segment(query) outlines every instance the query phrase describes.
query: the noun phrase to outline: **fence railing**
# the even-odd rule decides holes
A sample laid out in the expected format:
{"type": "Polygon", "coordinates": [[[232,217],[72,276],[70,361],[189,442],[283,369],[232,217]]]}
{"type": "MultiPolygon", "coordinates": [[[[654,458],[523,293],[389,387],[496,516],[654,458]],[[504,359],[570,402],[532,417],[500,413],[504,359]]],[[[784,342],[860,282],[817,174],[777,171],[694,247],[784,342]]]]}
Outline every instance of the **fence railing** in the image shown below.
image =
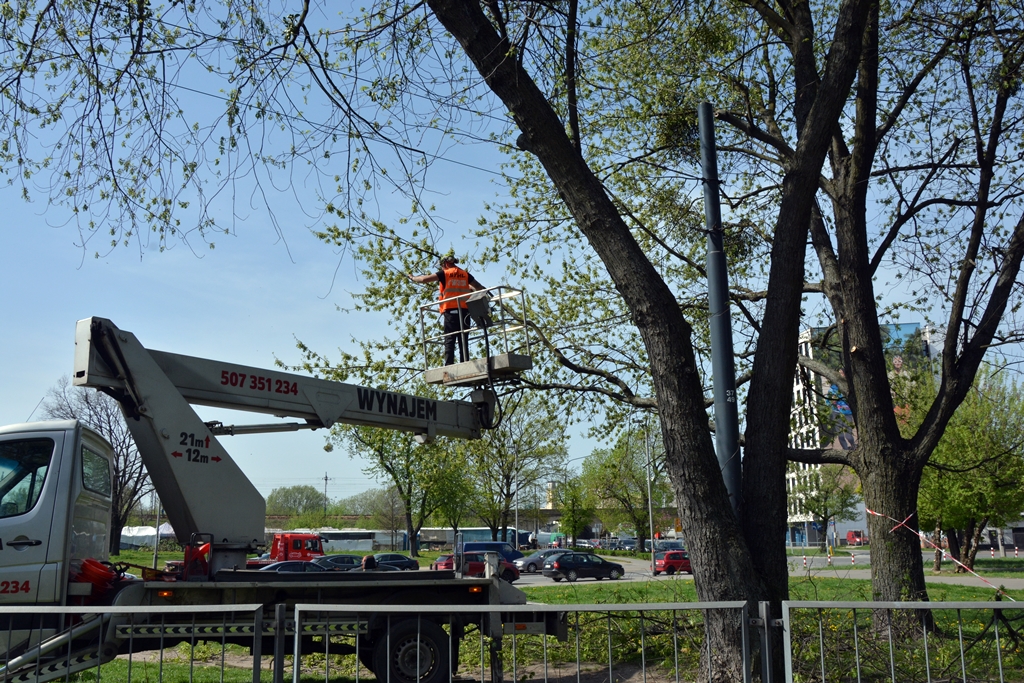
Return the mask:
{"type": "MultiPolygon", "coordinates": [[[[390,641],[379,641],[370,658],[380,683],[452,683],[456,667],[482,681],[556,681],[581,683],[584,675],[591,680],[617,681],[638,676],[643,683],[694,680],[703,666],[710,681],[719,679],[714,664],[728,655],[707,651],[711,641],[706,636],[708,612],[731,612],[747,643],[747,602],[720,602],[554,605],[459,606],[455,615],[452,606],[414,605],[399,606],[298,604],[294,609],[295,650],[300,649],[300,637],[321,637],[322,657],[315,660],[319,669],[292,667],[292,681],[298,683],[302,675],[317,676],[329,681],[333,671],[358,681],[369,672],[341,655],[332,655],[332,640],[325,637],[332,625],[347,624],[359,639],[372,629],[389,634],[390,641]],[[450,634],[465,633],[460,646],[450,634]],[[380,652],[392,653],[387,663],[380,652]],[[557,621],[561,629],[551,627],[557,621]]],[[[749,682],[749,647],[742,648],[744,680],[749,682]]]]}
{"type": "Polygon", "coordinates": [[[782,603],[782,623],[786,681],[889,681],[893,683],[953,681],[998,681],[1002,683],[1024,680],[1024,602],[817,602],[796,601],[782,603]]]}
{"type": "Polygon", "coordinates": [[[202,644],[216,643],[220,645],[220,667],[223,672],[228,644],[243,645],[249,654],[238,658],[253,670],[252,681],[259,683],[262,639],[268,630],[261,604],[199,606],[94,606],[84,607],[2,606],[0,612],[0,682],[40,682],[54,680],[80,680],[84,672],[94,671],[93,681],[101,681],[101,667],[107,666],[106,677],[114,681],[148,680],[185,680],[193,681],[196,665],[196,649],[202,644]]]}
{"type": "Polygon", "coordinates": [[[862,681],[925,682],[1024,681],[1024,602],[783,602],[781,619],[773,619],[767,603],[696,602],[568,605],[258,605],[147,607],[0,607],[0,682],[89,681],[288,681],[376,680],[385,683],[451,683],[459,673],[483,682],[608,683],[670,683],[724,679],[775,683],[775,670],[788,682],[862,681]],[[708,631],[734,628],[736,650],[716,652],[708,631]],[[780,651],[785,662],[770,661],[780,651]]]}

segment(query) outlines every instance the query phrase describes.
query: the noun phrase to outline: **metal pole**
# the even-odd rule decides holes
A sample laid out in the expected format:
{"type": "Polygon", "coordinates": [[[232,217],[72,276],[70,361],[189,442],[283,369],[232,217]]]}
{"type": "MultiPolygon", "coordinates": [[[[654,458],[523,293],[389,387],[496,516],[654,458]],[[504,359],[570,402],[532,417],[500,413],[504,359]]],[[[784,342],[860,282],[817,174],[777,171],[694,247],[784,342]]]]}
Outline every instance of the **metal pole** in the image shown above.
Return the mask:
{"type": "Polygon", "coordinates": [[[159,531],[160,525],[160,501],[154,489],[152,494],[156,511],[156,533],[153,552],[153,568],[154,570],[158,568],[158,552],[160,537],[159,531]]]}
{"type": "Polygon", "coordinates": [[[723,233],[719,200],[719,186],[712,106],[706,102],[700,104],[698,110],[699,133],[708,242],[707,267],[713,382],[714,387],[716,451],[725,484],[734,512],[738,513],[741,502],[741,474],[738,441],[738,418],[732,336],[729,306],[727,265],[723,245],[723,233]]]}
{"type": "Polygon", "coordinates": [[[644,429],[644,434],[645,438],[644,443],[647,468],[647,490],[649,514],[649,528],[651,545],[650,568],[653,574],[654,568],[655,541],[654,536],[653,513],[652,488],[651,486],[652,472],[652,466],[650,454],[648,420],[645,416],[644,429]]]}
{"type": "Polygon", "coordinates": [[[518,534],[519,534],[519,481],[518,458],[518,446],[514,444],[514,459],[515,467],[514,474],[515,496],[515,529],[514,533],[515,539],[514,548],[518,551],[520,546],[518,534]]]}

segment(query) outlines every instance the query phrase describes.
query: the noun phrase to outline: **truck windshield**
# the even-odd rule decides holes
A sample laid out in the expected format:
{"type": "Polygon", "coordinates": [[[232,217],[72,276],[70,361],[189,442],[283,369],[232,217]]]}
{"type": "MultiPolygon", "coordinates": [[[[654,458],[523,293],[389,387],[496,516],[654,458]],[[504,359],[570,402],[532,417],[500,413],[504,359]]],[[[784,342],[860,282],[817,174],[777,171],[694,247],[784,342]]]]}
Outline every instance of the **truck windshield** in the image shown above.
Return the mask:
{"type": "Polygon", "coordinates": [[[54,443],[52,439],[41,438],[1,442],[0,447],[0,518],[14,517],[30,511],[38,501],[54,450],[54,443]]]}

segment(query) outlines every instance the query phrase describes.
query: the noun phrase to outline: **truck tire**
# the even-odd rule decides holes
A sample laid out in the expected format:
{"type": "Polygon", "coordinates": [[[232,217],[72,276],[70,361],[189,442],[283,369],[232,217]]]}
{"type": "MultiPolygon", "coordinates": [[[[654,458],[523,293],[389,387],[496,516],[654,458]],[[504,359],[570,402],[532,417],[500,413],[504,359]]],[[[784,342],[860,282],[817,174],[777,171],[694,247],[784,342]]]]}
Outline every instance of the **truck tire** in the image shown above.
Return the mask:
{"type": "Polygon", "coordinates": [[[448,680],[450,671],[448,634],[433,621],[412,618],[393,623],[389,633],[382,633],[374,648],[373,671],[378,680],[393,683],[443,683],[448,680]]]}
{"type": "Polygon", "coordinates": [[[372,673],[374,673],[374,667],[373,652],[372,650],[360,649],[358,656],[359,662],[368,670],[372,673]]]}

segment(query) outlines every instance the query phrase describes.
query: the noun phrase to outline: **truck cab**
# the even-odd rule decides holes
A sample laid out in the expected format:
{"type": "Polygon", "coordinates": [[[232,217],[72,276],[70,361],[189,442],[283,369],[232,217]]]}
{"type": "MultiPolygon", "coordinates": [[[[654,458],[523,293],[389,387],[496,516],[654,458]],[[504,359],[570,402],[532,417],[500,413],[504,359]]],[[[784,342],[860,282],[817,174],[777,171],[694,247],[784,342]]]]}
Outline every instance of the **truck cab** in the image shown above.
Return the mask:
{"type": "Polygon", "coordinates": [[[265,559],[249,559],[246,564],[246,568],[256,568],[280,561],[309,561],[324,555],[321,538],[317,533],[299,532],[291,533],[287,532],[275,534],[272,541],[270,550],[265,559]]]}
{"type": "MultiPolygon", "coordinates": [[[[65,605],[75,588],[86,588],[88,584],[71,587],[70,581],[85,559],[108,560],[109,534],[112,499],[112,448],[102,437],[76,420],[20,424],[0,428],[0,605],[65,605]]],[[[23,631],[7,623],[0,634],[0,647],[8,652],[24,644],[30,633],[36,638],[42,635],[41,630],[23,631]]]]}

